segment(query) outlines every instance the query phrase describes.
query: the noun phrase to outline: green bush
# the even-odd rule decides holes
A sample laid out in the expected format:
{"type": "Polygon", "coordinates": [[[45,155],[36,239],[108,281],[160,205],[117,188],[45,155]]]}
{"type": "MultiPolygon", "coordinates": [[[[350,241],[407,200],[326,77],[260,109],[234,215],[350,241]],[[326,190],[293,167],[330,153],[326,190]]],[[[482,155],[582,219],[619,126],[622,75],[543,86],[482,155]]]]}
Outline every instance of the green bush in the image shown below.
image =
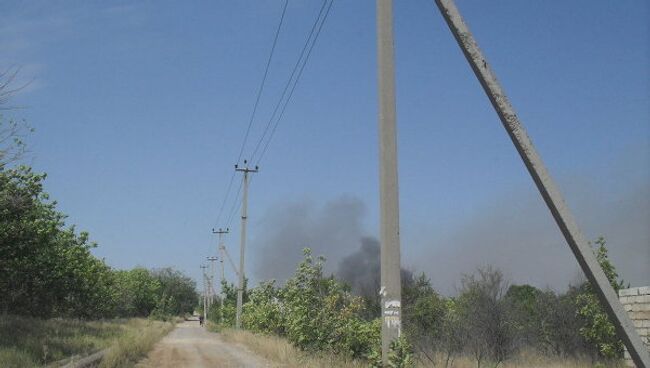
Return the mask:
{"type": "Polygon", "coordinates": [[[284,335],[284,322],[280,302],[278,298],[278,290],[274,286],[275,281],[264,282],[249,292],[249,302],[243,306],[242,321],[244,328],[248,329],[255,332],[270,334],[284,335]]]}
{"type": "MultiPolygon", "coordinates": [[[[578,307],[578,315],[584,319],[585,323],[580,329],[580,334],[588,341],[596,346],[600,356],[607,359],[620,358],[623,353],[623,345],[621,341],[618,337],[614,326],[603,309],[590,283],[586,282],[583,286],[581,292],[577,295],[576,304],[578,307]]],[[[606,242],[603,237],[599,237],[596,241],[597,248],[594,250],[599,263],[614,290],[617,291],[623,287],[623,281],[618,281],[618,275],[613,265],[609,260],[606,246],[606,242]]]]}
{"type": "Polygon", "coordinates": [[[286,335],[290,342],[304,350],[327,350],[357,358],[368,356],[377,340],[373,342],[376,330],[372,322],[367,322],[360,317],[363,306],[361,299],[350,294],[349,288],[332,277],[323,277],[323,267],[324,259],[320,256],[315,262],[309,249],[304,249],[305,259],[299,265],[295,274],[279,292],[281,298],[285,322],[286,335]]]}

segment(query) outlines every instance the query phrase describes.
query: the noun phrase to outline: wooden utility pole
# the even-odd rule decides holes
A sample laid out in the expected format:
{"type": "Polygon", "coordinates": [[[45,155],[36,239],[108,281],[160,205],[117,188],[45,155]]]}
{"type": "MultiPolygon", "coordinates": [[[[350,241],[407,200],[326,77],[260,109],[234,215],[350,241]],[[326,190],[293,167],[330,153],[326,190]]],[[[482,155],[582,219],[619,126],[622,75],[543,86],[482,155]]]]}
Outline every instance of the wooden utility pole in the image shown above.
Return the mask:
{"type": "Polygon", "coordinates": [[[615,326],[619,337],[623,340],[636,366],[650,368],[650,356],[635,328],[623,307],[591,248],[580,230],[559,189],[551,177],[519,118],[474,38],[456,6],[452,0],[435,0],[442,15],[480,83],[513,143],[569,246],[596,293],[605,310],[615,326]]]}
{"type": "Polygon", "coordinates": [[[377,0],[377,39],[379,118],[380,194],[381,286],[380,290],[382,315],[382,359],[384,364],[388,364],[388,354],[391,342],[400,336],[401,330],[401,294],[399,216],[398,183],[396,130],[395,86],[392,0],[377,0]]]}
{"type": "Polygon", "coordinates": [[[251,169],[247,166],[247,162],[245,159],[244,162],[245,168],[240,168],[235,164],[235,170],[243,173],[243,197],[241,211],[241,223],[240,246],[240,257],[239,278],[239,282],[237,296],[236,323],[236,329],[240,329],[241,325],[241,319],[243,299],[243,294],[245,279],[245,274],[244,270],[245,260],[246,230],[247,218],[248,194],[248,174],[258,172],[258,167],[251,169]]]}

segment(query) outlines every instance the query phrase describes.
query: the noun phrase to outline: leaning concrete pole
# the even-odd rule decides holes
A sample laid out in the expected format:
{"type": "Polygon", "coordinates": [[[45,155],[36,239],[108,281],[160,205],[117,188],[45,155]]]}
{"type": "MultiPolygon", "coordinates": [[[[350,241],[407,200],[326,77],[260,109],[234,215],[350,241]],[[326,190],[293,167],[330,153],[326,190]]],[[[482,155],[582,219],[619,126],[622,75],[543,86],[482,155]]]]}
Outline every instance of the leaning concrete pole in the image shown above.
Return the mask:
{"type": "MultiPolygon", "coordinates": [[[[246,229],[247,219],[248,195],[248,174],[257,172],[258,170],[257,165],[254,170],[247,167],[243,168],[239,168],[236,164],[234,170],[243,172],[243,195],[241,211],[241,222],[240,245],[240,256],[239,279],[239,283],[237,297],[236,320],[236,329],[240,329],[241,325],[241,319],[245,278],[244,268],[245,260],[246,229]]],[[[244,162],[245,166],[247,163],[245,160],[244,162]]]]}
{"type": "Polygon", "coordinates": [[[492,104],[555,220],[585,274],[595,290],[608,315],[615,325],[619,336],[623,341],[637,367],[650,368],[650,356],[605,274],[601,268],[591,248],[579,229],[558,188],[555,184],[534,147],[523,125],[519,120],[513,108],[494,74],[452,0],[435,0],[438,7],[465,56],[492,104]]]}
{"type": "Polygon", "coordinates": [[[400,336],[401,324],[401,296],[400,263],[399,218],[397,159],[395,92],[392,0],[377,0],[378,91],[379,99],[379,140],[380,168],[380,230],[381,252],[381,287],[380,291],[382,312],[382,359],[385,365],[387,362],[390,343],[400,336]]]}

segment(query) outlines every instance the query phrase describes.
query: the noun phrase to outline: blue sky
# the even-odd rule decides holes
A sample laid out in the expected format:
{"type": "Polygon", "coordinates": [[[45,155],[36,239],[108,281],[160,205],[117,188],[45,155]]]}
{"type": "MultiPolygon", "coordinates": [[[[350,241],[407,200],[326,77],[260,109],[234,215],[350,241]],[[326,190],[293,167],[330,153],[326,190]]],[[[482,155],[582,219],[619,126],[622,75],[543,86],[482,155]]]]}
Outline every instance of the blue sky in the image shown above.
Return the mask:
{"type": "MultiPolygon", "coordinates": [[[[283,2],[269,1],[142,1],[3,1],[0,5],[0,67],[22,66],[21,79],[34,81],[14,99],[10,116],[26,119],[37,131],[29,138],[30,162],[37,170],[48,172],[46,187],[72,222],[100,244],[95,253],[117,268],[175,266],[198,278],[200,261],[214,251],[216,239],[210,232],[216,218],[237,158],[283,2]]],[[[650,182],[650,19],[647,1],[503,1],[495,2],[459,1],[458,5],[589,239],[606,235],[622,275],[633,283],[650,283],[650,203],[647,195],[650,182]]],[[[513,280],[554,287],[574,280],[579,271],[497,118],[431,0],[395,1],[395,34],[401,222],[404,266],[431,274],[437,287],[447,290],[458,276],[485,262],[502,267],[513,280]]],[[[373,1],[336,1],[285,115],[251,185],[248,268],[253,279],[268,275],[258,272],[273,243],[298,222],[282,215],[297,209],[301,217],[326,218],[331,205],[353,202],[354,211],[341,217],[351,226],[345,239],[330,238],[337,228],[311,224],[291,233],[305,233],[287,241],[301,248],[311,242],[339,242],[319,249],[334,262],[355,250],[359,235],[377,235],[378,193],[375,9],[373,1]],[[317,227],[321,238],[309,233],[317,227]]],[[[260,135],[322,2],[291,0],[249,142],[255,143],[260,135]]],[[[239,225],[235,219],[227,244],[236,260],[239,225]]]]}

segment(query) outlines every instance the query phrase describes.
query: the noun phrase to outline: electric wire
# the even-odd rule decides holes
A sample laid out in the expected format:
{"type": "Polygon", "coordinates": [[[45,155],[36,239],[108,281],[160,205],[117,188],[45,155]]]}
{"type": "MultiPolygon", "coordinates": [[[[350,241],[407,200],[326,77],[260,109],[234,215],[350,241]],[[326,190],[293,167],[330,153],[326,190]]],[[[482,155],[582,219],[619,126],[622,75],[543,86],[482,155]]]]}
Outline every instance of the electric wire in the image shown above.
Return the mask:
{"type": "Polygon", "coordinates": [[[267,60],[263,77],[259,87],[253,108],[242,144],[240,150],[237,161],[237,165],[241,160],[248,138],[256,113],[264,88],[268,74],[272,58],[277,44],[278,38],[285,16],[288,3],[288,0],[285,0],[282,12],[275,34],[271,50],[269,56],[267,60]]]}
{"type": "Polygon", "coordinates": [[[270,129],[277,114],[284,101],[286,96],[297,72],[303,62],[304,57],[316,30],[321,28],[317,26],[321,20],[326,18],[323,17],[323,13],[327,8],[327,13],[331,7],[333,0],[329,1],[329,8],[327,5],[329,0],[324,0],[315,21],[301,50],[300,54],[284,87],[281,96],[278,101],[269,120],[268,121],[262,134],[256,145],[251,157],[252,162],[260,147],[270,129]]]}
{"type": "MultiPolygon", "coordinates": [[[[239,163],[246,145],[247,141],[256,113],[264,88],[270,67],[271,62],[274,54],[278,39],[284,20],[288,4],[288,0],[285,0],[279,22],[275,32],[274,38],[269,56],[266,63],[263,77],[258,90],[253,108],[240,150],[237,161],[239,163]]],[[[215,223],[215,227],[218,226],[229,198],[236,173],[234,170],[229,181],[225,195],[220,207],[215,223]]]]}
{"type": "Polygon", "coordinates": [[[233,218],[238,206],[238,204],[241,204],[241,201],[239,197],[240,196],[243,185],[243,176],[239,186],[239,187],[233,201],[226,224],[226,228],[230,228],[233,218]]]}
{"type": "Polygon", "coordinates": [[[229,181],[229,183],[227,187],[226,193],[220,207],[215,223],[215,228],[218,227],[221,217],[229,196],[236,173],[237,172],[233,171],[229,181]]]}
{"type": "Polygon", "coordinates": [[[332,6],[334,0],[331,0],[325,14],[307,54],[294,83],[290,92],[275,123],[260,155],[256,162],[256,165],[259,165],[266,152],[281,120],[284,115],[286,109],[292,97],[299,80],[302,74],[314,47],[332,6]]]}

